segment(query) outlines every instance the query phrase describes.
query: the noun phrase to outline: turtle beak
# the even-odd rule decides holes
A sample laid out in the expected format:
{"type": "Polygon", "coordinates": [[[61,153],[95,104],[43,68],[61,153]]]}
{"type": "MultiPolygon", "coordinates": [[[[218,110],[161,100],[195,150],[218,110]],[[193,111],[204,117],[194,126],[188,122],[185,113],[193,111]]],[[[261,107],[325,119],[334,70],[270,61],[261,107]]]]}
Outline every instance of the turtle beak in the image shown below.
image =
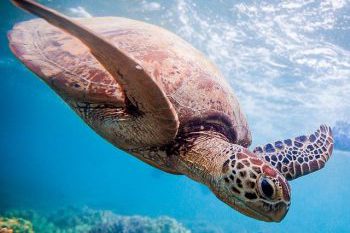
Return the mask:
{"type": "Polygon", "coordinates": [[[288,207],[285,203],[280,203],[279,209],[276,211],[274,213],[271,217],[274,222],[281,222],[283,220],[287,213],[289,208],[288,207]]]}
{"type": "Polygon", "coordinates": [[[280,203],[274,205],[273,210],[268,211],[267,212],[266,207],[259,206],[259,207],[254,203],[248,203],[244,206],[234,206],[235,209],[248,216],[256,219],[259,220],[267,222],[281,222],[284,218],[286,215],[288,211],[288,207],[284,202],[280,202],[280,203]]]}
{"type": "Polygon", "coordinates": [[[277,203],[272,204],[268,204],[262,201],[248,202],[244,202],[241,200],[237,198],[233,198],[231,199],[226,199],[225,202],[227,204],[236,210],[245,215],[255,219],[267,222],[280,222],[283,220],[287,213],[290,205],[283,201],[281,201],[277,203]]]}

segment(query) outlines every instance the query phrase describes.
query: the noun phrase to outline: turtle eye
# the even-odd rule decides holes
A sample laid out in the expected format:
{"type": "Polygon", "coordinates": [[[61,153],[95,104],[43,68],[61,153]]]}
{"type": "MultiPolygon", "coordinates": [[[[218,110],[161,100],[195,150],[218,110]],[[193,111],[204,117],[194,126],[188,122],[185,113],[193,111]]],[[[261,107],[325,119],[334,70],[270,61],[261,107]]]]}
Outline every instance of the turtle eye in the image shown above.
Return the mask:
{"type": "Polygon", "coordinates": [[[273,199],[275,195],[275,190],[274,185],[272,181],[266,178],[261,178],[260,180],[260,184],[259,186],[261,194],[268,199],[273,199]]]}

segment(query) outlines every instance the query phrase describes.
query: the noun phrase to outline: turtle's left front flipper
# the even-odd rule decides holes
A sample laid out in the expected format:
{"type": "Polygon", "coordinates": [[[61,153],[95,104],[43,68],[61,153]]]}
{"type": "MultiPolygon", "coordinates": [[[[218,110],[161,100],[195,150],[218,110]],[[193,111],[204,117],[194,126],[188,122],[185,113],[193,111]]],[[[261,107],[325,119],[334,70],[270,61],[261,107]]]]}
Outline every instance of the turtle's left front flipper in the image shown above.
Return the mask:
{"type": "Polygon", "coordinates": [[[263,146],[256,147],[253,152],[268,162],[283,174],[289,181],[323,168],[326,162],[331,156],[333,149],[333,138],[331,128],[325,125],[321,125],[319,129],[314,133],[308,136],[301,136],[294,138],[267,144],[263,146]]]}

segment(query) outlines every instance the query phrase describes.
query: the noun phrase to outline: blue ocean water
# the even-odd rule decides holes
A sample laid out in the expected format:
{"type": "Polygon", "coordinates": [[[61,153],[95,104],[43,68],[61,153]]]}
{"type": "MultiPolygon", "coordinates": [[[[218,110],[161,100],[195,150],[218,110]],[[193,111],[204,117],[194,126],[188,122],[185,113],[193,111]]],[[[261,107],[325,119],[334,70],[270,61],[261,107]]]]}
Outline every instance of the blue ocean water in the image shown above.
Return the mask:
{"type": "Polygon", "coordinates": [[[175,218],[187,226],[203,225],[220,232],[350,232],[350,178],[350,148],[337,144],[350,145],[340,140],[349,140],[349,127],[342,126],[350,123],[350,16],[350,2],[341,0],[280,2],[276,1],[200,1],[178,0],[171,1],[119,0],[94,1],[90,0],[56,0],[41,2],[71,16],[84,17],[112,15],[142,20],[165,27],[182,37],[204,53],[220,67],[234,89],[248,118],[252,131],[254,145],[311,132],[324,122],[334,127],[338,123],[340,135],[336,142],[336,150],[324,169],[291,182],[292,190],[292,203],[289,213],[281,223],[265,223],[244,216],[222,203],[205,187],[185,177],[167,174],[139,161],[114,147],[102,139],[82,122],[54,92],[21,64],[10,52],[6,35],[15,23],[32,18],[29,14],[15,8],[7,1],[0,1],[0,99],[1,103],[0,118],[0,210],[15,209],[54,210],[67,205],[87,206],[97,209],[107,209],[123,215],[143,215],[153,217],[164,215],[175,218]]]}

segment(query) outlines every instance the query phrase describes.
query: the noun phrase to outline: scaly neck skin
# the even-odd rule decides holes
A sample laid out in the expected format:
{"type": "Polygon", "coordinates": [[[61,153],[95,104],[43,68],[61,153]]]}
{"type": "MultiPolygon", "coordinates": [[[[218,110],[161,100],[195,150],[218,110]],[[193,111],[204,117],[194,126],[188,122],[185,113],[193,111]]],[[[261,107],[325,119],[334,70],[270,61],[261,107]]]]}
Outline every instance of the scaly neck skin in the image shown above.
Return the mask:
{"type": "Polygon", "coordinates": [[[210,187],[213,183],[215,177],[221,176],[222,172],[222,166],[227,159],[227,149],[232,147],[233,144],[230,143],[226,137],[221,134],[215,132],[209,131],[200,132],[191,134],[192,135],[181,140],[181,145],[178,150],[179,154],[175,158],[175,165],[177,169],[180,173],[184,174],[193,179],[210,187]]]}

